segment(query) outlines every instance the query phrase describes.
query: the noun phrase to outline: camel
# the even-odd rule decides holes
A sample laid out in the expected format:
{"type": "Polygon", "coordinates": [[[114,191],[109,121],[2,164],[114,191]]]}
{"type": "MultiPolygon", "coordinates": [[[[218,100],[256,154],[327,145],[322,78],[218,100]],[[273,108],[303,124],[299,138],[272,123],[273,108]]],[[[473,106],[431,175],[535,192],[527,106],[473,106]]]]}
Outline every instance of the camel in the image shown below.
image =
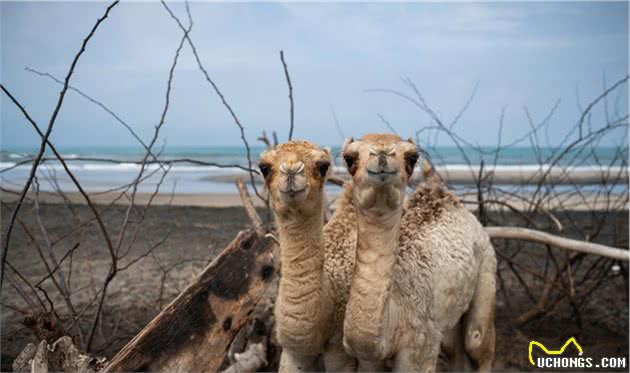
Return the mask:
{"type": "Polygon", "coordinates": [[[373,361],[373,369],[384,370],[384,361],[393,359],[395,371],[435,371],[441,343],[450,360],[451,368],[463,370],[469,356],[481,371],[490,371],[494,352],[494,318],[496,259],[488,237],[475,217],[468,211],[432,177],[416,189],[404,209],[405,190],[418,159],[418,153],[412,140],[404,141],[394,134],[369,134],[356,141],[350,139],[344,144],[343,153],[353,184],[352,193],[358,229],[356,260],[343,328],[343,344],[349,354],[363,361],[373,361]]]}
{"type": "Polygon", "coordinates": [[[278,232],[281,256],[281,276],[275,309],[277,339],[283,348],[279,368],[280,372],[321,371],[319,357],[323,356],[324,367],[331,371],[356,371],[356,360],[347,355],[342,345],[342,333],[345,307],[349,294],[351,276],[353,271],[356,241],[356,227],[350,194],[344,192],[334,217],[324,226],[324,184],[331,164],[330,151],[305,141],[295,140],[274,147],[261,155],[259,167],[269,194],[278,232]]]}

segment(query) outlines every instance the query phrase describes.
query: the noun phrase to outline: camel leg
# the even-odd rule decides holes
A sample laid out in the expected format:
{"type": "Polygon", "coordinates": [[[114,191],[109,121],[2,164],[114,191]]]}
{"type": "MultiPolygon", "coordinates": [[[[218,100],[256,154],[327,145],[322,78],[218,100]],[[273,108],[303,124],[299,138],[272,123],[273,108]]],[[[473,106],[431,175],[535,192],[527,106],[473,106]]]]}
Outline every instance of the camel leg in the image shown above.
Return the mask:
{"type": "Polygon", "coordinates": [[[496,324],[492,323],[488,325],[487,331],[484,342],[486,348],[482,351],[482,355],[476,360],[479,372],[491,372],[494,357],[495,345],[495,325],[496,324]]]}
{"type": "Polygon", "coordinates": [[[490,372],[494,356],[495,342],[495,326],[494,322],[496,295],[496,258],[493,256],[486,256],[481,266],[474,297],[472,301],[471,306],[465,318],[464,333],[466,350],[478,369],[483,372],[490,372]]]}
{"type": "Polygon", "coordinates": [[[457,338],[456,328],[454,328],[444,333],[443,332],[443,336],[441,346],[441,351],[445,354],[446,358],[447,367],[448,367],[450,371],[455,359],[457,338]]]}
{"type": "Polygon", "coordinates": [[[445,333],[442,342],[442,350],[447,357],[447,363],[449,371],[454,372],[466,372],[472,370],[472,365],[465,348],[465,339],[463,327],[464,325],[463,316],[453,329],[445,333]]]}
{"type": "Polygon", "coordinates": [[[430,350],[426,349],[405,348],[397,353],[395,359],[394,372],[425,372],[432,373],[436,371],[439,352],[439,348],[435,348],[430,350]]]}
{"type": "Polygon", "coordinates": [[[397,352],[394,361],[394,367],[393,371],[398,372],[436,372],[438,360],[440,349],[440,344],[441,336],[437,332],[434,336],[432,332],[429,338],[427,333],[418,331],[411,339],[410,343],[405,343],[406,346],[397,352]],[[416,337],[420,335],[424,336],[420,340],[416,337]]]}
{"type": "Polygon", "coordinates": [[[324,363],[326,371],[335,372],[357,372],[357,360],[347,354],[343,347],[342,338],[340,334],[333,337],[329,342],[323,355],[324,363]]]}
{"type": "Polygon", "coordinates": [[[357,371],[360,372],[383,372],[388,370],[386,366],[384,361],[374,360],[359,360],[358,363],[358,367],[357,371]]]}
{"type": "Polygon", "coordinates": [[[321,371],[321,370],[318,364],[319,358],[318,356],[309,356],[296,354],[287,350],[283,350],[281,354],[280,360],[279,367],[278,371],[283,373],[304,372],[308,372],[321,371]]]}

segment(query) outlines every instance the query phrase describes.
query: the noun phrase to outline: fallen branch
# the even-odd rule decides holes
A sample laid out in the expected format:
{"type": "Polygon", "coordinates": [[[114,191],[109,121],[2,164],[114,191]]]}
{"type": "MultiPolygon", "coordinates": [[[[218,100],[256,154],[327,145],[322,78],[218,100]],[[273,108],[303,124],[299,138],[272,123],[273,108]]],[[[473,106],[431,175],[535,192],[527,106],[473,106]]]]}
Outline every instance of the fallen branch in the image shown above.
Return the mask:
{"type": "Polygon", "coordinates": [[[20,353],[14,361],[12,365],[13,372],[31,372],[31,363],[34,357],[37,350],[37,346],[33,343],[29,343],[20,353]]]}
{"type": "Polygon", "coordinates": [[[223,361],[225,352],[236,334],[245,323],[249,314],[265,292],[276,272],[274,265],[272,252],[274,244],[270,239],[257,237],[253,231],[242,231],[230,244],[201,274],[198,278],[181,293],[115,356],[103,372],[154,371],[217,371],[223,361]]]}
{"type": "Polygon", "coordinates": [[[48,373],[48,346],[47,342],[43,339],[38,346],[35,354],[31,363],[31,373],[48,373]]]}
{"type": "Polygon", "coordinates": [[[62,336],[51,345],[45,340],[41,340],[37,348],[33,343],[29,343],[14,361],[12,365],[14,372],[21,372],[42,373],[50,371],[93,373],[99,370],[105,360],[104,358],[93,357],[84,353],[76,347],[71,337],[67,336],[62,336]]]}
{"type": "Polygon", "coordinates": [[[562,249],[597,255],[619,260],[630,261],[630,251],[589,242],[576,240],[557,236],[544,232],[526,228],[508,227],[486,227],[485,229],[489,236],[494,239],[512,239],[532,241],[557,247],[562,249]]]}

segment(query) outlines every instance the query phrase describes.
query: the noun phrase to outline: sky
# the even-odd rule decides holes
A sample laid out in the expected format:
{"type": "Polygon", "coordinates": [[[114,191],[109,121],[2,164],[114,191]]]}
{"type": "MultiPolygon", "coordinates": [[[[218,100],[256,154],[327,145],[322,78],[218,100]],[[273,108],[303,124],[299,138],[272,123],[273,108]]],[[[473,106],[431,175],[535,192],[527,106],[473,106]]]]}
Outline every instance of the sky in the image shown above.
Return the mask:
{"type": "MultiPolygon", "coordinates": [[[[525,107],[536,122],[545,117],[556,101],[561,100],[548,132],[551,143],[558,142],[580,116],[580,109],[601,93],[604,87],[628,75],[628,2],[491,3],[381,3],[359,4],[317,3],[195,3],[190,3],[194,24],[191,35],[204,66],[243,123],[248,141],[255,143],[262,130],[276,130],[281,141],[288,137],[289,105],[287,85],[278,52],[283,49],[294,89],[295,111],[295,137],[329,145],[342,144],[342,136],[388,131],[379,114],[406,138],[432,122],[418,108],[403,99],[373,89],[388,89],[411,93],[402,80],[408,78],[418,86],[428,103],[447,123],[452,120],[474,91],[474,99],[454,129],[470,142],[485,145],[495,144],[502,107],[506,108],[503,135],[506,142],[529,130],[525,107]],[[335,127],[334,110],[342,133],[335,127]]],[[[148,141],[163,109],[168,71],[183,33],[159,3],[121,2],[103,22],[78,64],[71,84],[109,107],[148,141]]],[[[28,67],[63,78],[83,39],[107,5],[94,2],[5,2],[0,2],[1,61],[0,80],[24,105],[42,129],[47,126],[61,87],[49,79],[24,70],[28,67]]],[[[185,45],[175,72],[170,108],[160,139],[169,145],[192,146],[240,145],[240,134],[231,117],[200,72],[189,47],[185,45]]],[[[58,146],[121,146],[137,144],[124,128],[98,107],[72,92],[68,93],[51,137],[58,146]]],[[[1,95],[1,148],[30,147],[38,145],[38,137],[5,95],[1,95]]],[[[609,105],[628,113],[627,84],[609,105]]],[[[186,21],[184,3],[172,3],[172,9],[186,21]]],[[[594,112],[593,123],[602,123],[603,113],[594,112]]]]}

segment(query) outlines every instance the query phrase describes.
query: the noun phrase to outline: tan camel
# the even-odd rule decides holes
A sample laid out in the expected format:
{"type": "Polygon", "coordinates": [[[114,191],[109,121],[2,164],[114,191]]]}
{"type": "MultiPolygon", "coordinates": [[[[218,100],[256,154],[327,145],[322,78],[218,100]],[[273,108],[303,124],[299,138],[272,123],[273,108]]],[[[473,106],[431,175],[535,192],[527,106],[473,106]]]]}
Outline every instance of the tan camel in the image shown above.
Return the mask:
{"type": "Polygon", "coordinates": [[[352,194],[357,217],[358,235],[356,262],[344,325],[344,346],[349,354],[363,360],[375,360],[374,369],[383,369],[377,363],[393,358],[396,371],[434,371],[441,342],[455,369],[463,369],[467,352],[481,370],[490,370],[494,348],[494,310],[496,259],[488,238],[478,221],[433,179],[418,187],[409,200],[406,211],[402,210],[405,190],[418,158],[415,144],[411,141],[402,141],[397,135],[380,135],[367,135],[358,141],[347,141],[342,152],[354,184],[352,194]]]}
{"type": "Polygon", "coordinates": [[[434,304],[440,330],[444,333],[442,344],[443,351],[448,355],[451,369],[459,371],[469,368],[468,357],[480,372],[489,372],[492,366],[495,344],[495,325],[496,275],[497,267],[495,251],[486,232],[476,218],[459,201],[456,197],[446,190],[440,179],[433,173],[433,169],[426,163],[424,169],[425,182],[419,185],[410,198],[403,216],[400,245],[415,246],[421,247],[431,255],[429,262],[434,270],[434,304]],[[472,289],[474,293],[469,304],[465,302],[472,289]],[[462,310],[466,310],[462,317],[457,321],[462,310]]]}
{"type": "Polygon", "coordinates": [[[259,166],[269,192],[279,236],[281,256],[281,277],[275,311],[278,341],[283,348],[280,364],[280,372],[314,371],[320,369],[319,358],[322,354],[326,369],[333,371],[356,371],[356,361],[345,353],[342,343],[342,327],[354,261],[356,241],[356,225],[350,200],[351,196],[346,193],[331,221],[324,228],[324,184],[331,163],[329,151],[305,141],[296,140],[277,146],[261,155],[259,166]]]}

